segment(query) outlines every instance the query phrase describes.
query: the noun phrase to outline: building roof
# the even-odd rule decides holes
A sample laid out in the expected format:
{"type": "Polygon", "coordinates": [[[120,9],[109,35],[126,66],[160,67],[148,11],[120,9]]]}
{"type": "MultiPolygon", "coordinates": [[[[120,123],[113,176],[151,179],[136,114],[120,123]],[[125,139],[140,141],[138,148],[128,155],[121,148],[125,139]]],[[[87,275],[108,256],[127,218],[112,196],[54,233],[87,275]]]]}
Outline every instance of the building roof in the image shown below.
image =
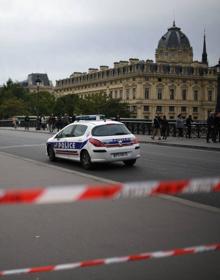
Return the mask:
{"type": "Polygon", "coordinates": [[[167,33],[163,35],[158,44],[158,49],[162,48],[165,49],[175,48],[176,49],[189,49],[191,48],[189,40],[185,34],[181,31],[181,28],[175,26],[175,22],[174,22],[172,27],[168,29],[168,31],[167,33]]]}
{"type": "Polygon", "coordinates": [[[51,85],[49,79],[48,80],[48,75],[44,73],[33,73],[28,75],[28,80],[27,78],[28,85],[37,85],[37,81],[39,80],[41,81],[41,85],[44,86],[49,86],[51,85]]]}

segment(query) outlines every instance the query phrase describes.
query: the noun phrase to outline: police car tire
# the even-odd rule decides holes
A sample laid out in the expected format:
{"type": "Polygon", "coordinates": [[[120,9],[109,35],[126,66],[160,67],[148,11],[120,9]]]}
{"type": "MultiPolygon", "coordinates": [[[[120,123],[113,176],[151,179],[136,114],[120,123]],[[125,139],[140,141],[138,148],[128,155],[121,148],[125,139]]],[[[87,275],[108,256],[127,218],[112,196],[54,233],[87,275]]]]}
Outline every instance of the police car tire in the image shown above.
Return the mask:
{"type": "Polygon", "coordinates": [[[80,157],[80,161],[84,169],[91,169],[92,165],[91,160],[89,153],[85,150],[83,150],[80,157]]]}
{"type": "Polygon", "coordinates": [[[127,160],[123,161],[125,165],[131,167],[136,163],[136,159],[130,159],[132,160],[127,160]]]}
{"type": "Polygon", "coordinates": [[[50,161],[55,161],[56,159],[55,153],[53,148],[50,146],[49,146],[48,150],[48,154],[50,161]]]}

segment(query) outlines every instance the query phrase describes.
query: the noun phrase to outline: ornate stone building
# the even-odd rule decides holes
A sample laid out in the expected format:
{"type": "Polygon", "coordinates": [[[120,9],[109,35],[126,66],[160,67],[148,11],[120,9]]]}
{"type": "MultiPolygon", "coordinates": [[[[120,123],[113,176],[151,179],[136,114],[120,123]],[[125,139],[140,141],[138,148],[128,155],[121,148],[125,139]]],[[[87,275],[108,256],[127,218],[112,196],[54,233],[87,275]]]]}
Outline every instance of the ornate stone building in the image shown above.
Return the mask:
{"type": "Polygon", "coordinates": [[[133,117],[141,118],[152,119],[156,113],[167,116],[168,119],[174,119],[181,112],[183,116],[192,115],[194,120],[205,120],[210,111],[214,111],[216,102],[217,90],[217,76],[215,67],[209,67],[206,49],[206,40],[204,34],[202,61],[193,61],[193,50],[187,37],[174,23],[172,27],[168,29],[167,33],[163,35],[159,41],[156,51],[156,62],[149,60],[144,61],[139,59],[131,58],[127,61],[114,62],[114,67],[102,66],[98,69],[94,68],[90,68],[88,73],[75,72],[68,78],[56,81],[55,91],[57,96],[62,96],[66,94],[76,94],[82,96],[98,93],[105,93],[113,98],[119,98],[123,101],[128,103],[133,117]]]}
{"type": "Polygon", "coordinates": [[[41,91],[45,91],[53,93],[54,89],[52,82],[49,79],[47,74],[45,73],[32,73],[28,75],[27,80],[20,82],[20,83],[24,88],[28,88],[30,92],[35,92],[39,90],[41,91]]]}

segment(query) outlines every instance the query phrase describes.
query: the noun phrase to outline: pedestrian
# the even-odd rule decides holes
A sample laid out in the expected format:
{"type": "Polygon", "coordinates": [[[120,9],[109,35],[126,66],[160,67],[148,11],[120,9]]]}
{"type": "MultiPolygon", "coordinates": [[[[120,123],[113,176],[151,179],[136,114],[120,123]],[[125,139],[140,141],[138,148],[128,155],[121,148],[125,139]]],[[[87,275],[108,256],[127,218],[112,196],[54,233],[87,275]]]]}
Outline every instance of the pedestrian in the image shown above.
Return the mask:
{"type": "Polygon", "coordinates": [[[15,115],[12,119],[12,123],[15,129],[16,129],[18,124],[18,120],[16,116],[15,115]]]}
{"type": "Polygon", "coordinates": [[[69,123],[69,118],[67,114],[65,113],[62,119],[62,128],[68,125],[69,123]]]}
{"type": "Polygon", "coordinates": [[[209,117],[207,119],[207,129],[206,142],[209,143],[210,143],[209,139],[211,138],[214,143],[215,141],[215,123],[214,114],[212,111],[209,115],[209,117]]]}
{"type": "Polygon", "coordinates": [[[161,140],[161,119],[159,115],[156,115],[153,121],[153,133],[151,138],[154,140],[155,136],[158,136],[158,140],[161,140]]]}
{"type": "Polygon", "coordinates": [[[76,118],[75,114],[73,114],[72,117],[71,121],[74,122],[75,122],[76,118]]]}
{"type": "Polygon", "coordinates": [[[49,117],[47,121],[49,132],[52,133],[54,129],[55,121],[53,114],[50,116],[49,117]]]}
{"type": "Polygon", "coordinates": [[[191,138],[191,131],[193,120],[192,121],[192,117],[193,116],[189,115],[186,120],[186,138],[189,137],[187,138],[191,138]]]}
{"type": "Polygon", "coordinates": [[[44,115],[42,115],[41,118],[41,126],[44,131],[46,128],[46,119],[44,115]]]}
{"type": "Polygon", "coordinates": [[[36,130],[41,130],[41,117],[39,116],[37,116],[36,123],[36,130]]]}
{"type": "Polygon", "coordinates": [[[115,118],[116,121],[120,121],[120,115],[118,113],[115,118]]]}
{"type": "Polygon", "coordinates": [[[176,128],[178,131],[178,135],[179,137],[183,137],[184,123],[184,117],[183,119],[182,114],[180,114],[177,116],[176,123],[176,128]]]}
{"type": "Polygon", "coordinates": [[[61,116],[58,116],[56,122],[57,131],[58,131],[63,128],[63,122],[61,116]]]}
{"type": "Polygon", "coordinates": [[[162,139],[166,140],[168,135],[169,125],[168,120],[167,120],[165,115],[164,115],[161,121],[161,133],[162,139]]]}
{"type": "Polygon", "coordinates": [[[25,130],[29,130],[30,120],[29,116],[27,114],[24,119],[24,124],[25,130]]]}
{"type": "Polygon", "coordinates": [[[216,133],[216,139],[218,136],[218,140],[220,144],[220,112],[217,112],[215,115],[215,119],[216,133]]]}

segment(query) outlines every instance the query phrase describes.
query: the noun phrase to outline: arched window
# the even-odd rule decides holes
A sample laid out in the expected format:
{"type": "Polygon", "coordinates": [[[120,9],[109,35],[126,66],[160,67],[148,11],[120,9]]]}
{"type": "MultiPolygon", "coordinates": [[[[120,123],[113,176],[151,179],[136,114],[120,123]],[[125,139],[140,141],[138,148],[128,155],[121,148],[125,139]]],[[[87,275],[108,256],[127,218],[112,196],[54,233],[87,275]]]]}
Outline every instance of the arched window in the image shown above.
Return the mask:
{"type": "Polygon", "coordinates": [[[175,98],[175,91],[172,87],[170,90],[170,100],[174,100],[175,98]]]}
{"type": "Polygon", "coordinates": [[[158,88],[157,91],[157,99],[160,100],[162,99],[162,92],[163,92],[162,88],[158,88]]]}

